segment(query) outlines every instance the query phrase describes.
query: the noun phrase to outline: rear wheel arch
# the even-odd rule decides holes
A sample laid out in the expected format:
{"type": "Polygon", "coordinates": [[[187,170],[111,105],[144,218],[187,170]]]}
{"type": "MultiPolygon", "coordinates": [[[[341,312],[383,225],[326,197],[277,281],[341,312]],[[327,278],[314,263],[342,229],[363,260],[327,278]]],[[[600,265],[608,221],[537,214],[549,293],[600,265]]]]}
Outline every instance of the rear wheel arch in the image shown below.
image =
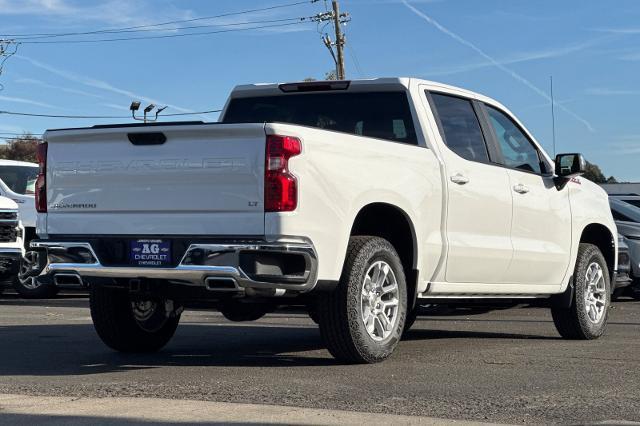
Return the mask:
{"type": "Polygon", "coordinates": [[[414,305],[416,293],[418,276],[417,266],[418,260],[418,252],[416,230],[410,217],[403,209],[391,204],[378,202],[366,205],[361,208],[353,221],[350,236],[376,236],[389,241],[400,257],[407,281],[409,299],[408,304],[410,308],[414,305]]]}

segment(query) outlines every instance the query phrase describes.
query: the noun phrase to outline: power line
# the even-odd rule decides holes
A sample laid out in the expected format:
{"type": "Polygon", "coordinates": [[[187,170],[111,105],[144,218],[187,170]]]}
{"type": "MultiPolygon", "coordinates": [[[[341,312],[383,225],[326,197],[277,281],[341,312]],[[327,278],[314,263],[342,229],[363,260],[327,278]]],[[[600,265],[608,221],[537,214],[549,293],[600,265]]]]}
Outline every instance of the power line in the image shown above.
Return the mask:
{"type": "Polygon", "coordinates": [[[267,11],[295,6],[305,4],[314,3],[320,0],[306,0],[260,8],[251,9],[215,15],[203,17],[188,19],[168,21],[159,23],[134,26],[98,30],[83,32],[59,33],[41,33],[3,35],[1,37],[27,38],[32,37],[61,37],[75,35],[88,35],[110,33],[115,33],[141,29],[193,22],[207,20],[252,13],[267,11]]]}
{"type": "MultiPolygon", "coordinates": [[[[86,115],[66,115],[44,114],[0,110],[0,114],[19,116],[53,118],[76,119],[130,119],[132,116],[108,116],[86,115]]],[[[220,112],[223,110],[219,109],[217,110],[213,110],[194,112],[176,113],[159,115],[161,117],[179,116],[192,115],[202,115],[220,112]]]]}
{"type": "MultiPolygon", "coordinates": [[[[101,34],[113,34],[132,33],[147,32],[170,31],[176,31],[198,29],[203,28],[226,27],[231,27],[247,25],[278,23],[296,21],[303,21],[313,18],[311,17],[296,17],[292,18],[288,18],[265,20],[251,21],[239,22],[224,24],[214,24],[198,25],[178,27],[174,27],[163,29],[152,28],[132,30],[115,31],[101,34]]],[[[53,38],[55,36],[35,36],[31,37],[14,39],[21,43],[28,43],[33,40],[37,40],[53,38]]],[[[86,35],[86,33],[79,33],[76,35],[86,35]]]]}
{"type": "Polygon", "coordinates": [[[365,76],[363,72],[356,54],[355,50],[352,46],[352,42],[346,45],[348,49],[351,57],[355,65],[357,71],[361,78],[365,78],[365,76]]]}
{"type": "MultiPolygon", "coordinates": [[[[344,80],[346,77],[344,55],[344,46],[346,43],[346,38],[342,31],[341,25],[345,24],[350,21],[349,13],[340,13],[339,5],[337,0],[332,0],[332,10],[317,14],[312,20],[318,24],[318,31],[320,32],[319,26],[321,23],[332,22],[334,26],[335,38],[335,42],[332,42],[330,36],[326,34],[322,36],[322,41],[328,49],[336,65],[336,76],[338,80],[344,80]],[[337,48],[335,53],[333,49],[334,45],[337,48]]],[[[328,8],[328,6],[325,1],[325,7],[328,8]]],[[[324,25],[323,30],[328,25],[324,25]]]]}
{"type": "Polygon", "coordinates": [[[212,31],[181,34],[162,35],[156,36],[132,37],[128,37],[104,39],[82,40],[33,41],[22,41],[21,44],[77,44],[98,43],[107,42],[130,41],[156,39],[163,39],[194,36],[198,36],[234,32],[246,31],[262,29],[276,28],[304,24],[308,23],[304,17],[299,20],[301,21],[281,24],[257,26],[245,28],[241,28],[212,31]]]}

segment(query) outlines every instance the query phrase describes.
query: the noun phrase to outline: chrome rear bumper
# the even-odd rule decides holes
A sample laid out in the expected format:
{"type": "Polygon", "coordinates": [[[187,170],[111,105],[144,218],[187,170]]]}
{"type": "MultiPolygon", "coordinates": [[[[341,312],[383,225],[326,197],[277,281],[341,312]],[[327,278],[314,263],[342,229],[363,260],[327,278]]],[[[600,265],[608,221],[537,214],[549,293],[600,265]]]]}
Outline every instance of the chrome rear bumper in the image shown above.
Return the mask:
{"type": "Polygon", "coordinates": [[[176,267],[107,266],[102,264],[91,244],[87,242],[67,242],[42,240],[31,242],[31,249],[46,251],[47,261],[39,275],[51,277],[77,275],[81,281],[91,281],[90,277],[118,279],[157,279],[198,286],[214,291],[242,291],[246,289],[265,289],[290,290],[305,292],[312,290],[316,284],[317,258],[313,245],[306,243],[269,243],[191,244],[184,254],[176,267]],[[242,269],[241,260],[242,256],[262,256],[294,256],[304,267],[294,274],[262,274],[242,269]],[[227,283],[219,288],[209,284],[213,282],[227,283]]]}

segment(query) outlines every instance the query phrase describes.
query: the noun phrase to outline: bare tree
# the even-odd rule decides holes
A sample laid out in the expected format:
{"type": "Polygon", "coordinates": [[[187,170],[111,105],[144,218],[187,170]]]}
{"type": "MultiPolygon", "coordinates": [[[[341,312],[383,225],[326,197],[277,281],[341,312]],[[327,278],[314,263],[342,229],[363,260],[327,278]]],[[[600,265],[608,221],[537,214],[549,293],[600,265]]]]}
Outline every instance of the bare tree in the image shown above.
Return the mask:
{"type": "Polygon", "coordinates": [[[0,145],[0,158],[4,159],[33,162],[36,162],[36,151],[37,145],[41,142],[40,138],[36,137],[29,133],[26,133],[21,136],[7,140],[6,144],[0,145]]]}

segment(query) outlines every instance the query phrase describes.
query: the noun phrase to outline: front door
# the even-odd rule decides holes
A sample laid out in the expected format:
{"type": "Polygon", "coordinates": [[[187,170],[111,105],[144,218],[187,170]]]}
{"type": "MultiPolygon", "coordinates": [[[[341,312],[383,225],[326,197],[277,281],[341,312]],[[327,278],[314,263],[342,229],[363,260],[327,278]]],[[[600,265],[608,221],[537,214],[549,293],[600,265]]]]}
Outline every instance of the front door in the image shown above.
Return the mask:
{"type": "Polygon", "coordinates": [[[485,109],[502,157],[503,164],[507,167],[513,199],[513,217],[511,231],[511,236],[514,252],[512,260],[505,277],[508,282],[517,284],[560,285],[570,263],[571,237],[571,215],[568,191],[568,187],[557,188],[549,169],[540,152],[533,142],[511,117],[496,108],[486,105],[485,109]]]}

